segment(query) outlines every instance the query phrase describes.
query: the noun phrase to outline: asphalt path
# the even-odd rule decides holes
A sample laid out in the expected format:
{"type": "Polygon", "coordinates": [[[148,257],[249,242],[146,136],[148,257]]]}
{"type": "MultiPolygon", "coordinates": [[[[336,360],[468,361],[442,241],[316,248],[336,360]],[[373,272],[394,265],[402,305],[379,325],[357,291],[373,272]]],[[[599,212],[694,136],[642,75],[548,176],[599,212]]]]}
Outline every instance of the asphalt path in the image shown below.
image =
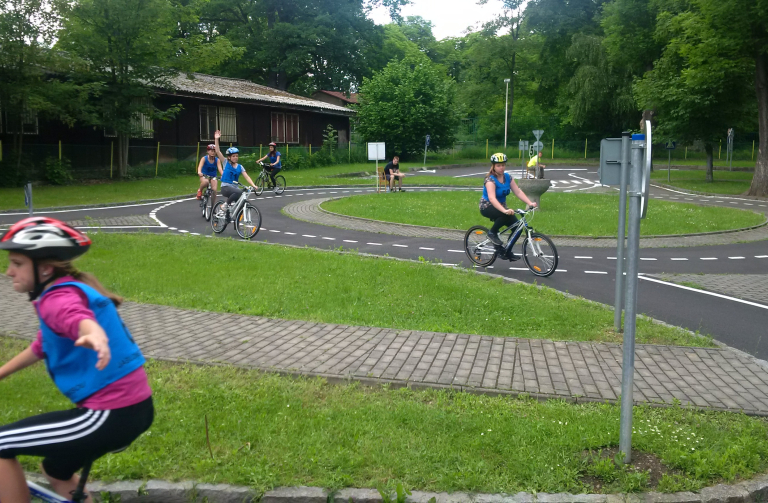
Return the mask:
{"type": "MultiPolygon", "coordinates": [[[[449,265],[470,266],[461,241],[407,237],[350,230],[319,225],[290,218],[280,211],[284,206],[300,200],[370,193],[372,187],[310,189],[289,189],[280,197],[268,192],[252,199],[262,214],[262,228],[253,241],[331,249],[353,249],[365,253],[411,259],[422,257],[449,265]]],[[[763,359],[768,359],[768,341],[762,341],[768,325],[768,306],[744,302],[728,296],[716,296],[643,277],[639,281],[638,311],[671,324],[695,330],[763,359]]],[[[513,262],[498,260],[486,271],[530,283],[536,283],[609,305],[613,304],[616,264],[615,249],[558,246],[559,264],[557,272],[549,278],[539,278],[532,275],[521,260],[513,262]]],[[[642,248],[639,268],[641,275],[665,273],[708,274],[768,274],[768,246],[762,242],[680,248],[642,248]]],[[[157,226],[102,226],[103,231],[132,231],[140,228],[154,232],[173,232],[213,236],[210,224],[201,218],[197,199],[179,201],[53,212],[37,212],[65,220],[102,219],[137,215],[152,216],[157,226]]],[[[596,168],[554,166],[546,170],[547,177],[553,181],[552,191],[577,192],[598,188],[596,168]]],[[[704,197],[653,187],[651,197],[679,202],[735,207],[757,211],[768,211],[766,202],[734,197],[704,197]]],[[[468,186],[480,186],[486,171],[476,167],[438,170],[434,173],[414,173],[418,177],[447,176],[466,178],[468,186]]],[[[4,214],[0,216],[0,226],[15,222],[22,215],[4,214]]],[[[231,224],[219,237],[238,238],[231,224]]],[[[507,306],[524,315],[524,306],[507,306]]],[[[388,194],[381,197],[401,197],[401,194],[388,194]]],[[[478,223],[485,223],[478,214],[478,223]]]]}

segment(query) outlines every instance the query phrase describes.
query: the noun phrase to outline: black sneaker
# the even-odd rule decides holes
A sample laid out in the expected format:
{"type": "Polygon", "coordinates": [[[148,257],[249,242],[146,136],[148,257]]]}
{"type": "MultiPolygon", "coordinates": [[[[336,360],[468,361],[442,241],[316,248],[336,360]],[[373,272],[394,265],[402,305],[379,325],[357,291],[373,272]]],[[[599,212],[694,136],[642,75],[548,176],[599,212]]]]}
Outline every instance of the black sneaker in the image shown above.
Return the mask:
{"type": "Polygon", "coordinates": [[[489,240],[494,244],[498,246],[502,246],[502,242],[499,238],[497,234],[489,232],[487,235],[489,240]]]}
{"type": "Polygon", "coordinates": [[[400,187],[399,192],[405,192],[406,190],[401,188],[400,187]]]}
{"type": "Polygon", "coordinates": [[[510,251],[508,255],[505,256],[506,259],[512,262],[515,261],[519,260],[521,257],[518,255],[517,255],[510,251]]]}

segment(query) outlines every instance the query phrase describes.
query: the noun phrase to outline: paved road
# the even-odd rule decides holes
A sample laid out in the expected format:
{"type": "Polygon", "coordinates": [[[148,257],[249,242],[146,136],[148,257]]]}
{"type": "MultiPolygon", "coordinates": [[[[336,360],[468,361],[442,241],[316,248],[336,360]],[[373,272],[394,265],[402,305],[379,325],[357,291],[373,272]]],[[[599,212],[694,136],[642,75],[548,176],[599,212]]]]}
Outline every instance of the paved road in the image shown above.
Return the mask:
{"type": "MultiPolygon", "coordinates": [[[[283,196],[263,195],[255,200],[263,216],[263,227],[255,240],[322,248],[352,248],[362,252],[414,259],[421,256],[451,264],[469,265],[459,240],[385,234],[320,225],[291,218],[280,212],[284,207],[297,201],[365,193],[371,188],[290,189],[283,196]]],[[[763,359],[768,359],[768,347],[762,337],[768,324],[768,305],[760,300],[745,302],[733,295],[713,296],[703,291],[645,276],[639,282],[639,308],[641,312],[670,323],[708,334],[725,343],[763,359]]],[[[759,276],[768,274],[768,248],[765,241],[701,246],[706,240],[702,239],[682,248],[644,248],[641,252],[640,272],[644,275],[673,274],[694,274],[753,275],[758,276],[756,288],[768,291],[768,282],[760,282],[759,276]]],[[[521,262],[498,262],[488,271],[531,283],[536,282],[607,304],[613,304],[615,265],[615,252],[610,248],[567,246],[559,244],[560,261],[558,272],[548,279],[534,278],[521,262]]],[[[210,227],[200,216],[196,199],[174,202],[61,212],[54,216],[69,221],[88,222],[105,230],[133,230],[139,228],[160,232],[175,232],[206,235],[212,234],[210,227]],[[122,218],[133,225],[110,225],[122,218]]],[[[596,183],[595,168],[558,166],[547,170],[547,177],[553,180],[553,190],[567,192],[606,191],[596,183]]],[[[732,197],[709,197],[692,195],[666,189],[653,188],[652,197],[665,200],[732,207],[764,212],[768,210],[768,202],[732,197]]],[[[437,176],[453,176],[467,179],[467,185],[478,185],[486,171],[476,168],[458,168],[415,175],[422,177],[437,176]]],[[[15,221],[19,215],[0,215],[0,226],[15,221]]],[[[221,236],[237,237],[230,226],[221,236]]],[[[400,197],[408,195],[391,194],[381,197],[400,197]]]]}

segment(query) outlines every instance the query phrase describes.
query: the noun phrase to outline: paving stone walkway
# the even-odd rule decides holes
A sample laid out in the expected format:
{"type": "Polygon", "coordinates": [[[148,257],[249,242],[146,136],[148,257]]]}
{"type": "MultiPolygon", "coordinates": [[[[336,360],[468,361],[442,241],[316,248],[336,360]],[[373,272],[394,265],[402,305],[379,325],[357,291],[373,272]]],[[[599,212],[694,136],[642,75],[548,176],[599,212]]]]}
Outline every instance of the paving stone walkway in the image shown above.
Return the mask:
{"type": "MultiPolygon", "coordinates": [[[[620,344],[567,342],[388,329],[272,319],[249,316],[191,311],[163,306],[127,302],[119,309],[123,318],[147,356],[165,360],[228,364],[293,374],[327,377],[331,383],[357,379],[367,384],[386,383],[396,386],[451,388],[469,391],[512,395],[524,392],[533,396],[559,398],[579,402],[616,400],[620,392],[622,348],[620,344]]],[[[728,349],[638,345],[636,349],[636,365],[634,395],[636,402],[672,403],[676,399],[686,405],[719,410],[744,411],[751,414],[768,415],[768,364],[728,349]]],[[[0,335],[32,339],[37,332],[38,322],[32,306],[11,288],[10,280],[2,276],[0,284],[0,335]]]]}
{"type": "Polygon", "coordinates": [[[655,274],[650,276],[680,284],[688,284],[695,287],[699,286],[706,290],[757,302],[768,303],[768,275],[710,274],[655,274]]]}
{"type": "MultiPolygon", "coordinates": [[[[138,215],[103,218],[93,218],[67,221],[68,224],[75,227],[92,227],[96,228],[100,227],[151,226],[159,226],[158,222],[153,219],[149,216],[145,214],[143,215],[138,215]]],[[[0,226],[1,230],[10,226],[0,226]]]]}
{"type": "MultiPolygon", "coordinates": [[[[283,208],[283,212],[296,219],[318,224],[346,229],[411,237],[434,238],[452,240],[463,240],[465,231],[393,223],[346,216],[326,211],[319,206],[324,202],[335,198],[330,197],[306,200],[290,204],[283,208]]],[[[768,226],[764,225],[755,229],[730,232],[674,237],[640,238],[640,248],[686,247],[730,244],[768,240],[768,226]]],[[[587,238],[553,237],[554,244],[561,246],[604,248],[616,248],[616,238],[587,238]]],[[[483,219],[478,214],[478,223],[483,223],[483,219]]]]}

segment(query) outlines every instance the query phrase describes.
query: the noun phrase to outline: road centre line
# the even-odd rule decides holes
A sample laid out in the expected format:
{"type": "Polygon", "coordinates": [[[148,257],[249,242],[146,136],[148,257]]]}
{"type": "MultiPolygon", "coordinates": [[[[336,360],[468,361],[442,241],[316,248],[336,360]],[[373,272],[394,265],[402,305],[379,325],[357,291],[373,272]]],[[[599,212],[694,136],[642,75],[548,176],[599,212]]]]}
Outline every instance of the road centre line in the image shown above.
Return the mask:
{"type": "Polygon", "coordinates": [[[424,247],[419,247],[420,250],[423,250],[434,251],[434,248],[424,247]]]}
{"type": "Polygon", "coordinates": [[[677,257],[679,258],[671,258],[672,261],[688,261],[688,258],[681,258],[677,257]]]}
{"type": "Polygon", "coordinates": [[[470,174],[464,175],[460,175],[454,176],[454,178],[458,178],[465,177],[475,176],[487,174],[487,170],[483,172],[470,174]]]}
{"type": "Polygon", "coordinates": [[[641,257],[640,260],[643,261],[657,261],[657,258],[645,258],[641,257]]]}
{"type": "Polygon", "coordinates": [[[609,257],[611,256],[607,257],[608,260],[617,260],[617,257],[609,257]]]}
{"type": "Polygon", "coordinates": [[[302,237],[315,238],[318,236],[312,235],[302,235],[302,237]]]}
{"type": "Polygon", "coordinates": [[[511,270],[518,271],[528,271],[528,268],[510,267],[509,269],[511,270]]]}
{"type": "Polygon", "coordinates": [[[336,238],[328,237],[322,237],[322,239],[327,240],[336,240],[336,238]]]}
{"type": "Polygon", "coordinates": [[[754,257],[756,258],[760,258],[760,259],[764,258],[768,258],[768,255],[758,255],[754,257]]]}
{"type": "Polygon", "coordinates": [[[370,242],[365,244],[376,246],[382,246],[382,244],[380,243],[376,243],[370,242]]]}
{"type": "Polygon", "coordinates": [[[596,274],[607,275],[608,273],[604,271],[593,271],[585,270],[584,273],[589,274],[596,274]]]}
{"type": "Polygon", "coordinates": [[[352,243],[358,243],[358,241],[352,240],[343,240],[343,242],[352,243]]]}
{"type": "Polygon", "coordinates": [[[464,253],[464,250],[457,250],[449,249],[448,252],[460,253],[464,253]]]}
{"type": "Polygon", "coordinates": [[[701,257],[700,260],[706,260],[710,261],[713,260],[717,260],[717,258],[713,257],[701,257]]]}
{"type": "Polygon", "coordinates": [[[286,232],[288,231],[284,232],[287,235],[296,235],[296,233],[290,232],[286,232]]]}
{"type": "MultiPolygon", "coordinates": [[[[280,232],[282,231],[276,230],[269,230],[269,232],[281,233],[280,232]]],[[[265,228],[264,230],[266,230],[265,228]]]]}
{"type": "Polygon", "coordinates": [[[409,246],[407,245],[398,244],[394,244],[391,246],[398,247],[406,248],[409,246]]]}
{"type": "Polygon", "coordinates": [[[594,257],[590,256],[576,256],[573,258],[578,259],[591,259],[594,257]]]}
{"type": "Polygon", "coordinates": [[[708,291],[685,286],[674,283],[647,277],[641,274],[637,278],[648,281],[665,285],[706,295],[717,297],[752,306],[768,310],[768,306],[761,304],[713,292],[708,291]]]}
{"type": "Polygon", "coordinates": [[[742,256],[735,256],[733,257],[728,257],[729,259],[734,260],[742,260],[746,258],[742,256]]]}

